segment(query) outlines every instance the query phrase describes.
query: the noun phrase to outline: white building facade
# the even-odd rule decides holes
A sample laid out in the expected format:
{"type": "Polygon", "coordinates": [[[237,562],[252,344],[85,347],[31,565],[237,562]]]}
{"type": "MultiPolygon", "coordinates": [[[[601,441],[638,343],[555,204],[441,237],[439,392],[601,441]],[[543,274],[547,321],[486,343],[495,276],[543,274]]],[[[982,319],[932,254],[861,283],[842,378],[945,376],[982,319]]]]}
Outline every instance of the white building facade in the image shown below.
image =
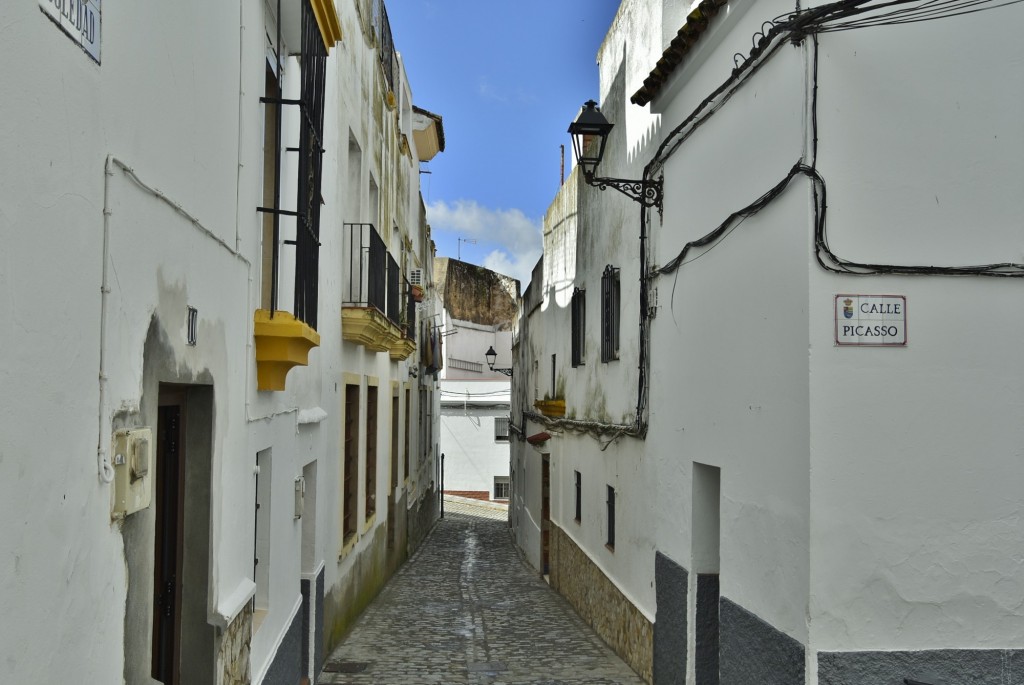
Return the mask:
{"type": "MultiPolygon", "coordinates": [[[[4,571],[0,571],[2,682],[77,680],[100,683],[295,683],[315,676],[328,650],[426,532],[438,512],[437,384],[421,370],[422,323],[428,320],[433,248],[419,195],[418,164],[444,148],[440,117],[414,108],[381,2],[314,0],[159,6],[17,0],[0,7],[4,41],[6,99],[1,106],[0,260],[3,408],[0,412],[4,571]],[[398,304],[356,301],[343,286],[359,271],[343,261],[349,224],[371,224],[385,239],[384,293],[398,304]],[[381,312],[381,325],[358,342],[361,318],[344,314],[355,307],[381,312]]],[[[361,270],[363,281],[379,275],[377,266],[361,270]]]]}
{"type": "Polygon", "coordinates": [[[509,452],[511,344],[519,294],[518,281],[482,267],[447,258],[438,258],[435,263],[435,282],[438,291],[443,355],[443,364],[439,374],[441,411],[441,433],[439,444],[444,456],[444,493],[484,500],[508,502],[510,489],[509,452]],[[488,359],[488,351],[494,351],[493,361],[488,359]]]}
{"type": "Polygon", "coordinates": [[[673,2],[625,1],[599,53],[601,112],[615,125],[596,176],[662,181],[663,207],[644,207],[622,194],[588,187],[577,169],[555,199],[545,221],[545,253],[525,296],[514,351],[513,418],[529,441],[512,438],[512,526],[527,555],[640,674],[653,683],[741,683],[1016,682],[1023,679],[1022,529],[1014,523],[1021,506],[1023,366],[1013,347],[1024,325],[1004,313],[1020,296],[1022,175],[1024,92],[1007,88],[1024,53],[1012,30],[1023,19],[1019,6],[927,7],[911,2],[885,8],[862,2],[795,8],[784,3],[698,3],[680,11],[673,2]],[[979,48],[968,55],[948,48],[960,40],[979,48]]]}

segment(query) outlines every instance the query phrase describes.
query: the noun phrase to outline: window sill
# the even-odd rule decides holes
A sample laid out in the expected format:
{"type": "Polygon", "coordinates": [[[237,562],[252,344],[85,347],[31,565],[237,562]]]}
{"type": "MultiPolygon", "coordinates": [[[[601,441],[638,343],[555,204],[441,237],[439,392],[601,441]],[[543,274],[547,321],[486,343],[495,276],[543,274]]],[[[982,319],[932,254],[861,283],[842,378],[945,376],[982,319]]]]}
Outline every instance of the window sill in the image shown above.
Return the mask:
{"type": "Polygon", "coordinates": [[[614,545],[612,545],[605,543],[605,548],[610,552],[614,554],[615,550],[615,549],[614,545]]]}

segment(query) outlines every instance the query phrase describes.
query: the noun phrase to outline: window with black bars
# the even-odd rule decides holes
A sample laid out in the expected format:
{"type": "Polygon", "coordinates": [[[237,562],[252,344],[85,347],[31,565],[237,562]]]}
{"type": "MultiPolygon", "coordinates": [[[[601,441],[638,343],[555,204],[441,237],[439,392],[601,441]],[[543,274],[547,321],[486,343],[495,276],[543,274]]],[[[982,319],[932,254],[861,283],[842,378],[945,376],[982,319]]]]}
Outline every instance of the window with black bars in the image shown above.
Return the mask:
{"type": "Polygon", "coordinates": [[[574,368],[585,364],[585,289],[576,288],[571,299],[571,364],[574,368]]]}
{"type": "Polygon", "coordinates": [[[496,442],[509,442],[509,424],[510,420],[509,417],[495,417],[494,432],[496,442]]]}
{"type": "Polygon", "coordinates": [[[372,9],[374,30],[380,51],[380,59],[385,79],[388,85],[389,90],[394,91],[394,78],[396,59],[394,41],[384,0],[373,0],[372,9]]]}
{"type": "Polygon", "coordinates": [[[574,471],[575,475],[575,514],[574,519],[576,523],[581,523],[582,517],[582,504],[581,493],[582,477],[580,471],[574,471]]]}
{"type": "Polygon", "coordinates": [[[389,252],[386,258],[387,267],[386,276],[386,315],[396,326],[400,325],[401,319],[401,294],[399,288],[401,277],[400,270],[397,262],[389,252]]]}
{"type": "Polygon", "coordinates": [[[405,318],[406,328],[404,332],[407,339],[415,341],[417,328],[416,300],[410,284],[409,280],[405,280],[406,298],[406,316],[405,318]]]}
{"type": "Polygon", "coordinates": [[[615,529],[616,525],[615,516],[615,489],[611,486],[607,486],[607,539],[606,544],[608,548],[614,550],[615,544],[615,529]]]}
{"type": "Polygon", "coordinates": [[[620,287],[619,269],[607,264],[602,276],[601,297],[601,362],[607,362],[619,359],[620,287]]]}
{"type": "Polygon", "coordinates": [[[269,293],[264,292],[262,298],[274,315],[278,307],[280,231],[280,216],[292,216],[296,222],[295,239],[283,242],[295,247],[294,298],[294,316],[315,329],[317,325],[320,221],[325,83],[327,51],[313,10],[308,0],[302,2],[301,92],[299,101],[281,97],[274,75],[281,73],[280,62],[274,72],[269,72],[266,93],[260,100],[268,106],[267,123],[274,126],[273,191],[265,190],[265,197],[272,201],[258,210],[272,217],[272,229],[264,231],[264,241],[270,238],[272,255],[264,257],[264,268],[270,267],[269,293]],[[298,106],[300,114],[299,147],[287,150],[298,153],[297,206],[293,211],[280,207],[280,190],[282,106],[298,106]]]}

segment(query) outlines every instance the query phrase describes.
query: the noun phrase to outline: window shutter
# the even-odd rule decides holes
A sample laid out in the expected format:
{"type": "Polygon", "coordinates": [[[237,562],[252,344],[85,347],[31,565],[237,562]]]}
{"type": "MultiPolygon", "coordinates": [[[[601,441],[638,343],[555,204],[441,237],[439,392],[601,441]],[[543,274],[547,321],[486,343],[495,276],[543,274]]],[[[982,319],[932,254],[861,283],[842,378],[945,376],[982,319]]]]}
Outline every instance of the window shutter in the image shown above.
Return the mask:
{"type": "Polygon", "coordinates": [[[602,343],[601,356],[602,362],[618,359],[619,341],[619,270],[608,264],[602,276],[602,292],[601,296],[602,308],[602,343]]]}

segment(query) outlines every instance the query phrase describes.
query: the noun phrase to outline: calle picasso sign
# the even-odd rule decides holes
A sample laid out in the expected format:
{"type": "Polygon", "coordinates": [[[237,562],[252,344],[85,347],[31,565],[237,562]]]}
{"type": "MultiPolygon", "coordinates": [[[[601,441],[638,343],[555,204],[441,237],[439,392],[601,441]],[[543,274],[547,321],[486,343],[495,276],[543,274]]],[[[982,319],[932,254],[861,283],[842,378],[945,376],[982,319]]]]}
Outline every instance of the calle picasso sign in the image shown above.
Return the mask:
{"type": "Polygon", "coordinates": [[[100,61],[101,16],[100,5],[101,0],[39,0],[40,9],[52,20],[93,59],[99,64],[100,61]]]}
{"type": "Polygon", "coordinates": [[[906,330],[906,297],[889,295],[863,295],[841,294],[835,296],[835,336],[836,346],[905,346],[907,341],[906,330]]]}

